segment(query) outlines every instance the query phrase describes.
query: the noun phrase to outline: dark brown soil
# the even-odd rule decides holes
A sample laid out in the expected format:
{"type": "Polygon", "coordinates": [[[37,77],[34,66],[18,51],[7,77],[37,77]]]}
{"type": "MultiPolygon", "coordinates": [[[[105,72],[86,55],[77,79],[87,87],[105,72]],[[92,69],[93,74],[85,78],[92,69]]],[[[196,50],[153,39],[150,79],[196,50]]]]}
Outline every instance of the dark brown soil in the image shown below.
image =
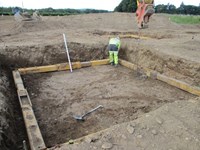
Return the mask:
{"type": "Polygon", "coordinates": [[[19,150],[23,149],[23,140],[28,141],[28,139],[26,135],[25,125],[24,124],[20,106],[19,105],[18,98],[16,92],[13,92],[16,90],[14,86],[14,83],[12,78],[11,73],[7,67],[3,67],[1,68],[0,77],[0,105],[1,103],[0,112],[0,149],[5,150],[19,150]]]}
{"type": "Polygon", "coordinates": [[[94,67],[76,70],[72,73],[68,72],[60,72],[29,75],[25,75],[24,80],[30,94],[34,108],[35,113],[45,141],[48,147],[53,146],[57,144],[64,143],[71,139],[76,139],[89,134],[105,129],[114,125],[133,120],[145,113],[147,113],[167,103],[170,103],[177,100],[186,100],[194,97],[192,95],[158,81],[149,79],[142,75],[141,76],[130,70],[120,66],[116,68],[108,65],[104,66],[94,67]],[[85,122],[78,122],[71,116],[76,115],[80,115],[99,105],[103,105],[103,108],[87,116],[85,122]]]}

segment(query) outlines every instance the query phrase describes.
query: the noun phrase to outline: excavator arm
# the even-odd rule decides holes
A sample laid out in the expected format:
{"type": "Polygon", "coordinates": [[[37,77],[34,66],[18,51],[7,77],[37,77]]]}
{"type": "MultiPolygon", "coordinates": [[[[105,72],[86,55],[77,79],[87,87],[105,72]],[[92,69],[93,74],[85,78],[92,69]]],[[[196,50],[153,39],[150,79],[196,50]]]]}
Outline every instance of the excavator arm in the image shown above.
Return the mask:
{"type": "Polygon", "coordinates": [[[143,28],[147,28],[148,27],[148,23],[151,16],[155,12],[154,5],[154,0],[137,0],[137,7],[136,14],[138,27],[141,29],[143,28]]]}

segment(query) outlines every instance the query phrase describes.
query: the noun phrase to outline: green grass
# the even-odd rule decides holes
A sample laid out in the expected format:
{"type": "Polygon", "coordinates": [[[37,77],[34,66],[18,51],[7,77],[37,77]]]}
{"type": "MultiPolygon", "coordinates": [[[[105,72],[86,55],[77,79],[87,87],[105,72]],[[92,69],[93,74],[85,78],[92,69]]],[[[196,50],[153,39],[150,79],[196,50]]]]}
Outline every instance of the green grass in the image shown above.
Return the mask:
{"type": "Polygon", "coordinates": [[[200,16],[194,16],[180,15],[171,15],[170,18],[171,21],[179,24],[200,24],[200,16]]]}

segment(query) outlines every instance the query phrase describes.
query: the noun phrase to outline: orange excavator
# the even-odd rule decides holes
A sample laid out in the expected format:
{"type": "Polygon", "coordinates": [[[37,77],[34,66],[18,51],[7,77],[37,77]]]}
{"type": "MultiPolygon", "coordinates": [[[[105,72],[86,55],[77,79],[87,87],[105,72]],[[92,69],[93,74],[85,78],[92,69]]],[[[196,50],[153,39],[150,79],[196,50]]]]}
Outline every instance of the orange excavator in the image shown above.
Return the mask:
{"type": "Polygon", "coordinates": [[[154,0],[137,0],[137,7],[136,14],[138,27],[141,29],[143,28],[147,28],[148,27],[148,23],[151,16],[155,12],[154,5],[154,0]]]}

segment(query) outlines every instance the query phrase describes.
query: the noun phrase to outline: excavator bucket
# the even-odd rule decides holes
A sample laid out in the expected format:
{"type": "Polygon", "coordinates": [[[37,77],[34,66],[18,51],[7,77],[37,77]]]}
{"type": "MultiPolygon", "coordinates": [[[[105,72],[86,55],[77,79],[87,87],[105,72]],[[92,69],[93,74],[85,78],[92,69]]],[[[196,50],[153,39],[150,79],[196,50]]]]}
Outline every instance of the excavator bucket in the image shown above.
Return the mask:
{"type": "Polygon", "coordinates": [[[140,29],[145,28],[149,27],[148,26],[148,23],[151,16],[155,12],[154,5],[154,0],[137,0],[137,5],[138,7],[136,11],[137,22],[138,26],[140,29]]]}

